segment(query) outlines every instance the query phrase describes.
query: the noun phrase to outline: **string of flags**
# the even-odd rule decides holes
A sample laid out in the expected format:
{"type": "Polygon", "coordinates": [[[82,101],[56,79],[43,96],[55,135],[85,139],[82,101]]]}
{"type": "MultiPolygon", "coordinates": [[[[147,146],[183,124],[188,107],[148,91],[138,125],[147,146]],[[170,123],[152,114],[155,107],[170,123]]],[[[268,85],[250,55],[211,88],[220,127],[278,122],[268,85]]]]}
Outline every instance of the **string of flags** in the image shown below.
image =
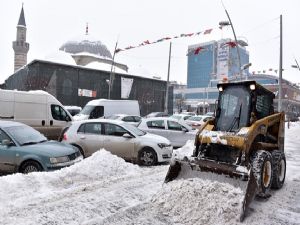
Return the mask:
{"type": "MultiPolygon", "coordinates": [[[[196,36],[201,34],[206,35],[210,34],[211,33],[213,29],[206,29],[206,30],[193,33],[189,33],[177,35],[172,37],[167,37],[161,38],[155,41],[151,41],[147,40],[137,45],[133,46],[131,45],[127,47],[120,49],[122,48],[117,48],[115,51],[115,53],[119,53],[119,52],[135,48],[141,47],[143,46],[157,43],[170,40],[173,39],[188,37],[191,37],[196,36]]],[[[197,54],[199,54],[199,52],[203,49],[196,49],[195,52],[197,51],[197,54]]]]}
{"type": "MultiPolygon", "coordinates": [[[[189,55],[195,54],[193,55],[197,55],[201,52],[207,51],[208,50],[207,47],[199,46],[198,47],[189,49],[187,53],[187,57],[189,55]]],[[[228,41],[230,42],[226,42],[222,43],[220,47],[223,48],[223,47],[227,47],[227,46],[231,48],[235,48],[237,45],[237,43],[233,41],[228,41]]]]}
{"type": "MultiPolygon", "coordinates": [[[[270,68],[268,70],[254,71],[252,71],[252,73],[253,75],[258,74],[264,74],[268,72],[273,72],[274,71],[277,75],[278,69],[274,69],[270,68]]],[[[283,68],[282,71],[284,70],[283,68]]]]}

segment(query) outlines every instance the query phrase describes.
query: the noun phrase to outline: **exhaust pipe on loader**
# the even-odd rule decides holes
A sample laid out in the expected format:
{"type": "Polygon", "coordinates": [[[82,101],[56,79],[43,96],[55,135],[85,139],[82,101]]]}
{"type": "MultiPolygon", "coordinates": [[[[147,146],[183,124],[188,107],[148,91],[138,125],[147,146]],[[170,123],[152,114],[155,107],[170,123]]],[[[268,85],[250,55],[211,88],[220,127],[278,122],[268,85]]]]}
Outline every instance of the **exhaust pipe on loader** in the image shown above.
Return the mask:
{"type": "Polygon", "coordinates": [[[174,160],[171,164],[168,171],[164,182],[167,183],[176,179],[183,179],[194,178],[198,177],[204,179],[229,183],[233,185],[234,187],[239,188],[243,191],[244,195],[242,203],[241,215],[240,216],[240,221],[243,221],[247,209],[250,203],[253,199],[256,194],[258,186],[255,178],[252,171],[251,166],[250,168],[222,163],[211,160],[194,158],[191,160],[185,158],[182,160],[174,160]]]}

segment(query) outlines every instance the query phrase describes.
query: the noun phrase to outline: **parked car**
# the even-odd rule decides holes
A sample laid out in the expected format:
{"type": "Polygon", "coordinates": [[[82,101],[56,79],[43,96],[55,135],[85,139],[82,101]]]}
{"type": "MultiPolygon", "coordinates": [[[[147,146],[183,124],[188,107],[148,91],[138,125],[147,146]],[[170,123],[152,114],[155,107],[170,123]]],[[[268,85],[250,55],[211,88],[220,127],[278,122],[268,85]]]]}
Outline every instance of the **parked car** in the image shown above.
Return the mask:
{"type": "Polygon", "coordinates": [[[142,131],[136,127],[119,120],[99,119],[92,119],[94,120],[77,121],[72,123],[69,129],[64,133],[62,142],[68,143],[77,146],[85,157],[88,157],[98,150],[103,148],[118,156],[131,161],[137,162],[141,165],[153,165],[159,162],[167,162],[171,159],[173,148],[169,140],[163,137],[142,131]]]}
{"type": "Polygon", "coordinates": [[[181,114],[189,115],[194,116],[197,114],[194,112],[181,112],[181,114]]]}
{"type": "Polygon", "coordinates": [[[123,114],[116,114],[114,115],[113,115],[107,118],[108,119],[116,120],[120,120],[132,125],[137,126],[140,122],[142,118],[139,116],[135,116],[123,114]]]}
{"type": "Polygon", "coordinates": [[[66,110],[68,110],[69,113],[73,116],[77,115],[78,114],[79,114],[82,109],[82,107],[78,106],[64,106],[66,110]]]}
{"type": "Polygon", "coordinates": [[[285,121],[295,122],[299,121],[299,115],[298,117],[297,113],[293,112],[289,112],[289,111],[285,113],[285,121]]]}
{"type": "Polygon", "coordinates": [[[193,115],[185,114],[172,114],[174,115],[170,116],[170,118],[180,121],[184,121],[193,115]]]}
{"type": "Polygon", "coordinates": [[[26,173],[38,171],[49,171],[62,168],[63,167],[71,165],[79,161],[83,158],[78,148],[74,146],[54,141],[48,141],[45,136],[34,129],[22,123],[10,121],[0,121],[0,173],[4,174],[18,172],[26,173]]]}
{"type": "Polygon", "coordinates": [[[169,117],[154,117],[156,118],[151,118],[143,119],[139,125],[138,128],[139,128],[144,131],[162,136],[168,139],[174,147],[181,147],[186,144],[187,140],[194,140],[196,134],[196,130],[194,130],[189,126],[183,122],[173,119],[169,117]]]}
{"type": "Polygon", "coordinates": [[[193,116],[188,118],[188,119],[185,120],[185,123],[194,128],[200,128],[201,126],[202,125],[209,120],[215,118],[211,116],[201,115],[203,116],[197,115],[197,116],[193,116]]]}
{"type": "Polygon", "coordinates": [[[208,112],[204,115],[207,116],[215,117],[215,116],[214,112],[208,112]]]}
{"type": "Polygon", "coordinates": [[[158,117],[168,117],[169,115],[165,112],[151,112],[153,113],[149,113],[149,114],[145,116],[145,118],[158,117]]]}
{"type": "Polygon", "coordinates": [[[80,113],[75,116],[74,115],[74,120],[96,119],[99,118],[106,118],[112,115],[117,114],[139,115],[140,115],[140,108],[139,104],[137,100],[121,100],[99,99],[95,99],[90,101],[84,106],[84,107],[80,113]]]}

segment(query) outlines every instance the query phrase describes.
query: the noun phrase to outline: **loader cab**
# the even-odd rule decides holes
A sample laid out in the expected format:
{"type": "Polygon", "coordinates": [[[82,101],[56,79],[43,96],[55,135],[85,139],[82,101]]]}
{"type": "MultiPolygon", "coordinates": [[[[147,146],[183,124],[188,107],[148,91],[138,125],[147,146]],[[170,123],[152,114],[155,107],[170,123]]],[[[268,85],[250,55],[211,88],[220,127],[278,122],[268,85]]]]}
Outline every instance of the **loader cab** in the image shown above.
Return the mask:
{"type": "Polygon", "coordinates": [[[219,92],[218,103],[216,111],[216,125],[215,129],[218,131],[237,132],[241,128],[250,126],[255,120],[260,119],[272,114],[274,94],[263,87],[254,81],[242,81],[244,82],[226,83],[222,83],[217,85],[219,92]]]}

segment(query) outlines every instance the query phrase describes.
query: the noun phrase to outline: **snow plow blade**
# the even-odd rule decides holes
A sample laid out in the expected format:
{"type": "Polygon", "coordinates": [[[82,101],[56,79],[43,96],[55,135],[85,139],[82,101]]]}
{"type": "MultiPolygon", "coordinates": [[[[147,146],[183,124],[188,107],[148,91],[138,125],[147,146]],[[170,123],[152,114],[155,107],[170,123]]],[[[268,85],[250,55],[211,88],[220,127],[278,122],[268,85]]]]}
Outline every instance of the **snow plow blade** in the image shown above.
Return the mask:
{"type": "Polygon", "coordinates": [[[218,181],[224,183],[229,183],[235,187],[240,188],[244,194],[240,218],[240,221],[243,221],[246,212],[251,202],[256,194],[257,188],[257,183],[252,171],[251,166],[250,168],[222,163],[216,161],[205,159],[197,159],[189,160],[186,158],[182,160],[176,160],[172,162],[170,166],[165,179],[165,183],[175,180],[181,179],[198,178],[214,181],[218,181]]]}

